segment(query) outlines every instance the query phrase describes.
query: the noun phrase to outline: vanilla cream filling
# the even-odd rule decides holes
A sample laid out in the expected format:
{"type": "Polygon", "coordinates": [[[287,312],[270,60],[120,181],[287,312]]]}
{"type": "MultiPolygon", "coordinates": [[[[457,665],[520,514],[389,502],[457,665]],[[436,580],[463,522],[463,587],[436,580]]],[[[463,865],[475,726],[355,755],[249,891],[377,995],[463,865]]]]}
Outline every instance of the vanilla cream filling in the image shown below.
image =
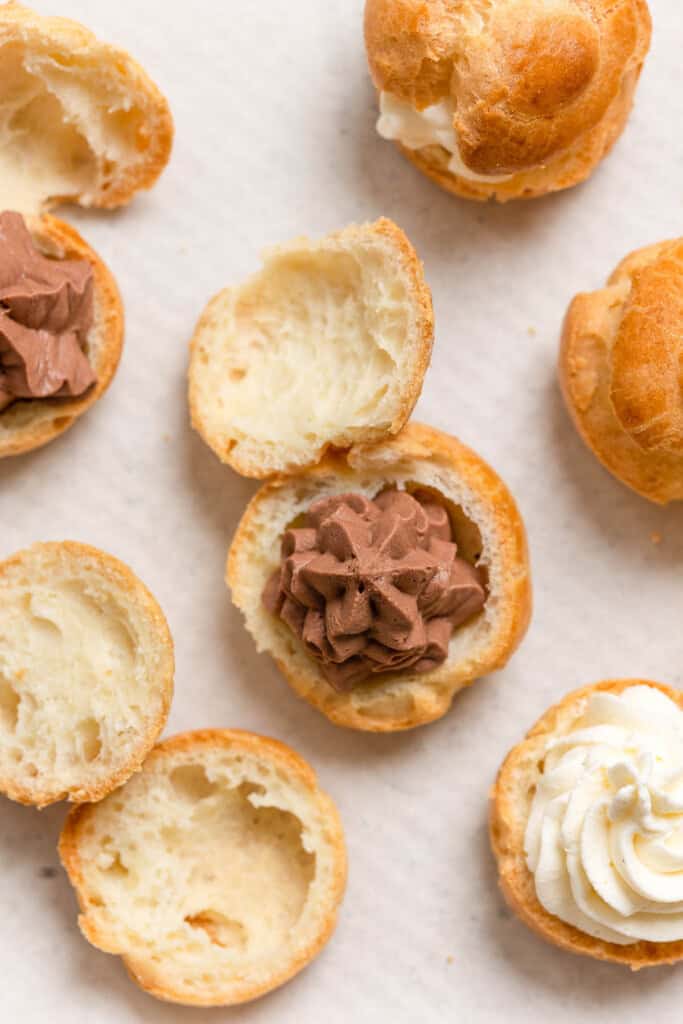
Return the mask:
{"type": "Polygon", "coordinates": [[[651,687],[638,684],[617,695],[599,692],[592,695],[569,733],[549,742],[526,830],[525,851],[540,903],[548,912],[585,933],[611,943],[626,945],[642,940],[664,942],[683,940],[683,712],[664,693],[651,687]]]}
{"type": "Polygon", "coordinates": [[[509,180],[513,175],[485,175],[479,174],[467,167],[461,158],[457,135],[454,126],[454,106],[452,100],[445,100],[419,111],[409,104],[386,92],[380,92],[380,116],[377,123],[377,132],[385,139],[399,142],[408,149],[417,150],[433,145],[438,145],[447,150],[450,155],[448,169],[458,176],[471,181],[493,183],[509,180]]]}

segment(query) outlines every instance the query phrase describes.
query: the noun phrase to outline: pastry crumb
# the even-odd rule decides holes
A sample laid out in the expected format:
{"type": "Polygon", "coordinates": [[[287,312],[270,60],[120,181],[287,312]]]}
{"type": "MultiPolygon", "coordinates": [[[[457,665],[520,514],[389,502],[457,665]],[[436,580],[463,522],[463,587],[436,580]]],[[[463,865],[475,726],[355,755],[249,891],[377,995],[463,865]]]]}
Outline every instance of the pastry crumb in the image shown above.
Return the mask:
{"type": "Polygon", "coordinates": [[[454,958],[451,954],[451,956],[447,956],[446,961],[447,964],[450,965],[454,963],[454,958]]]}
{"type": "Polygon", "coordinates": [[[651,533],[650,538],[652,544],[657,545],[661,544],[663,538],[660,533],[655,531],[651,533]]]}
{"type": "Polygon", "coordinates": [[[531,337],[535,337],[537,334],[537,330],[534,326],[529,326],[527,330],[528,335],[531,337]]]}

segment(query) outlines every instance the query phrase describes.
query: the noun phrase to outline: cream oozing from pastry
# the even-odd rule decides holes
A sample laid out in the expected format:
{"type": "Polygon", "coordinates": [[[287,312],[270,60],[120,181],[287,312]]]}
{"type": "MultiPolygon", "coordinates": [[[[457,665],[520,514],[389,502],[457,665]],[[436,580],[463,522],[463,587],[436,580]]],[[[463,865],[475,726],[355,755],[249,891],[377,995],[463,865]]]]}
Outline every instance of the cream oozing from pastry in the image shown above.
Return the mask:
{"type": "Polygon", "coordinates": [[[638,684],[617,695],[605,692],[594,693],[568,733],[549,742],[526,830],[525,851],[540,903],[548,912],[589,935],[614,944],[627,945],[640,941],[665,942],[683,940],[683,712],[662,691],[638,684]]]}
{"type": "Polygon", "coordinates": [[[381,137],[391,141],[397,141],[411,151],[438,144],[450,154],[448,169],[459,177],[473,181],[493,183],[509,180],[513,175],[487,175],[479,174],[467,167],[461,158],[457,136],[454,126],[454,106],[452,100],[445,100],[419,111],[411,105],[386,92],[380,92],[380,116],[377,123],[377,130],[381,137]]]}

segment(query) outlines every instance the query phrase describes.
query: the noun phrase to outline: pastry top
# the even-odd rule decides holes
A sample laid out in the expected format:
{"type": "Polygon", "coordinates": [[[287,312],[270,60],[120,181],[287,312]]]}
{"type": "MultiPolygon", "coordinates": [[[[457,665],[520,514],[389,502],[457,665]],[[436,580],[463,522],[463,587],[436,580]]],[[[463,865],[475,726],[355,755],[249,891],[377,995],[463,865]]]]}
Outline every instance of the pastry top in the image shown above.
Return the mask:
{"type": "Polygon", "coordinates": [[[632,254],[623,261],[610,278],[608,287],[596,295],[596,300],[603,304],[613,303],[615,297],[621,297],[619,317],[615,321],[611,352],[612,371],[610,397],[619,422],[635,443],[645,451],[660,451],[683,455],[683,238],[646,247],[632,254]]]}
{"type": "Polygon", "coordinates": [[[173,644],[165,618],[153,596],[127,566],[102,551],[76,542],[36,544],[0,563],[0,792],[21,803],[43,806],[65,798],[75,802],[101,799],[138,769],[165,724],[172,696],[174,667],[173,644]]]}
{"type": "Polygon", "coordinates": [[[333,931],[346,880],[346,855],[343,831],[334,803],[319,787],[311,767],[291,749],[276,741],[240,731],[204,730],[172,737],[155,747],[136,777],[99,804],[76,808],[68,818],[60,842],[60,855],[80,901],[82,933],[98,948],[121,956],[135,981],[158,999],[196,1006],[232,1005],[256,998],[286,982],[316,956],[333,931]]]}
{"type": "Polygon", "coordinates": [[[525,922],[546,939],[570,951],[625,964],[635,969],[683,959],[683,865],[680,842],[683,831],[683,793],[681,787],[683,696],[678,690],[648,681],[629,679],[606,681],[575,692],[547,711],[504,762],[491,796],[491,840],[499,865],[501,886],[510,905],[525,922]]]}
{"type": "Polygon", "coordinates": [[[191,347],[189,398],[193,425],[221,459],[243,475],[261,478],[315,464],[329,447],[346,448],[356,442],[373,442],[397,433],[409,417],[419,395],[432,350],[433,318],[431,295],[424,278],[422,265],[404,233],[386,218],[372,224],[352,225],[317,242],[300,239],[267,253],[262,269],[239,287],[222,291],[210,302],[200,320],[191,347]]]}
{"type": "MultiPolygon", "coordinates": [[[[55,259],[86,261],[92,269],[93,287],[92,291],[93,317],[83,345],[83,351],[95,376],[95,383],[84,393],[77,396],[47,397],[15,402],[0,413],[0,457],[19,455],[44,445],[72,426],[76,419],[101,397],[110,384],[120,360],[123,344],[124,322],[123,307],[116,283],[109,269],[73,228],[52,216],[26,218],[33,242],[41,253],[55,259]]],[[[0,372],[5,357],[0,351],[0,372]]]]}
{"type": "Polygon", "coordinates": [[[420,111],[445,101],[452,105],[456,138],[465,169],[480,175],[513,174],[543,165],[594,128],[602,120],[619,93],[625,73],[641,63],[649,41],[649,15],[645,0],[468,0],[367,0],[365,20],[366,43],[372,76],[377,88],[420,111]]]}
{"type": "Polygon", "coordinates": [[[267,483],[251,500],[233,540],[227,564],[227,582],[259,649],[270,652],[293,689],[338,725],[367,731],[387,732],[413,728],[440,718],[449,710],[454,694],[480,677],[504,666],[524,636],[531,612],[531,583],[525,531],[517,506],[502,480],[479,456],[453,437],[411,421],[398,436],[374,445],[357,445],[345,453],[328,454],[318,466],[267,483]],[[329,685],[322,668],[283,621],[266,610],[262,598],[264,588],[279,564],[282,537],[316,501],[350,492],[373,499],[388,487],[431,495],[446,509],[458,555],[476,568],[489,596],[481,610],[452,633],[446,659],[434,669],[422,673],[414,668],[379,675],[347,692],[337,692],[329,685]]]}
{"type": "Polygon", "coordinates": [[[3,116],[0,120],[0,191],[3,207],[35,215],[59,201],[74,201],[86,206],[116,207],[127,203],[138,190],[152,187],[169,159],[173,136],[173,123],[167,101],[143,69],[126,51],[99,41],[91,31],[76,22],[58,17],[44,17],[13,1],[0,6],[0,57],[3,116]]]}
{"type": "Polygon", "coordinates": [[[630,254],[620,263],[603,289],[577,295],[569,307],[564,327],[560,358],[560,377],[568,407],[586,443],[614,475],[645,497],[659,503],[683,499],[683,239],[653,244],[630,254]]]}

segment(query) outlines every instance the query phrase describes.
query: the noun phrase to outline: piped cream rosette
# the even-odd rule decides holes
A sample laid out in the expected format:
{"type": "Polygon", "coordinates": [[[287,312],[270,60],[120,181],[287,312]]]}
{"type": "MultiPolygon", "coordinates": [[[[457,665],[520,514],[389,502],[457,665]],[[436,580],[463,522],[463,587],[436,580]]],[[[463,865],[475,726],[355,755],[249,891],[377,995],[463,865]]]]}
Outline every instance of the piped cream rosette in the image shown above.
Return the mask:
{"type": "Polygon", "coordinates": [[[491,796],[491,841],[498,863],[501,888],[511,907],[527,925],[561,948],[638,968],[683,960],[683,693],[658,683],[627,679],[601,682],[570,694],[547,712],[505,759],[491,796]]]}

